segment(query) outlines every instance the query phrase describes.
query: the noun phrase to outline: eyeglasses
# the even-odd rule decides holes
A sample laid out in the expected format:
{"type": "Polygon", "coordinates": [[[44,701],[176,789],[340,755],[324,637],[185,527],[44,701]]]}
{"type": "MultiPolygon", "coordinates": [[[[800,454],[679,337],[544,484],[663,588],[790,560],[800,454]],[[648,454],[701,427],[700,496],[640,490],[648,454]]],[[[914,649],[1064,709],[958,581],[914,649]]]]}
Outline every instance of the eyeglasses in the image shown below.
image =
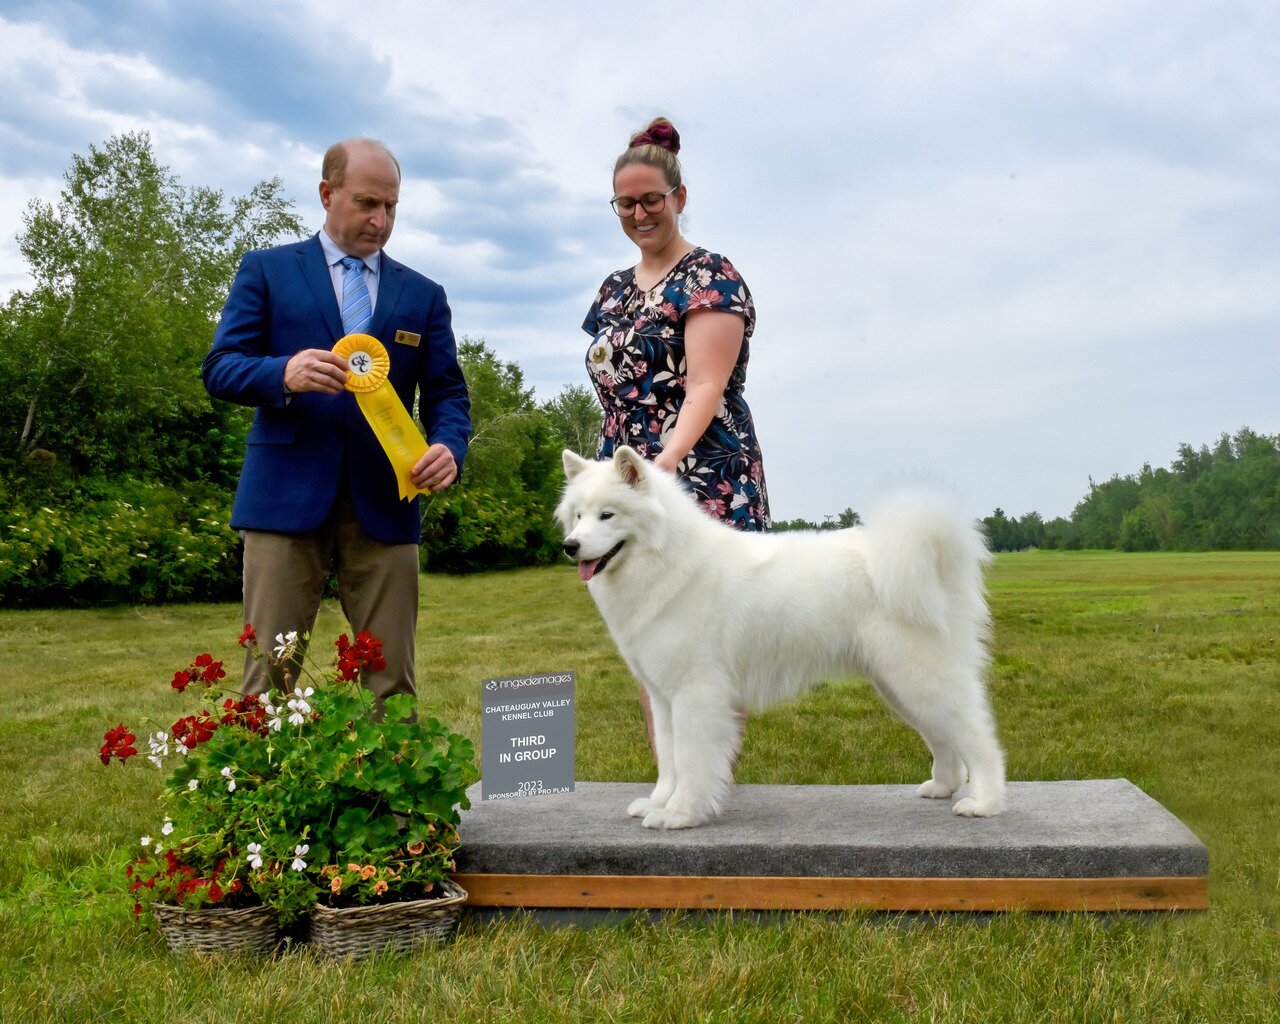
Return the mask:
{"type": "Polygon", "coordinates": [[[663,193],[655,192],[647,193],[638,199],[626,196],[614,197],[610,202],[615,213],[620,217],[634,216],[637,205],[642,206],[647,213],[656,214],[664,210],[667,197],[680,187],[676,186],[663,193]]]}

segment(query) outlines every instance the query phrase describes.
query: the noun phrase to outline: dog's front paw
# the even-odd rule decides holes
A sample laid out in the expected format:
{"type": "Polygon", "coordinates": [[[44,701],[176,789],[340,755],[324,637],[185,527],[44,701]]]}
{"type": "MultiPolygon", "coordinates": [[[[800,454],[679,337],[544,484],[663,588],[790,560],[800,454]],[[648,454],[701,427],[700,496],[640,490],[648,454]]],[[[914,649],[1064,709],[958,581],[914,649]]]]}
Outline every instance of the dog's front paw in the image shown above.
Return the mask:
{"type": "Polygon", "coordinates": [[[917,795],[923,798],[932,799],[943,799],[951,797],[959,787],[949,785],[934,779],[930,779],[921,784],[917,790],[917,795]]]}
{"type": "Polygon", "coordinates": [[[650,814],[655,808],[653,801],[648,797],[635,799],[628,807],[627,812],[629,816],[643,818],[650,814]]]}
{"type": "Polygon", "coordinates": [[[969,817],[991,817],[999,814],[1002,809],[1001,802],[997,799],[988,798],[980,800],[972,797],[967,797],[958,801],[952,808],[954,815],[969,817]]]}
{"type": "Polygon", "coordinates": [[[699,826],[710,819],[705,815],[697,815],[686,812],[664,808],[655,808],[645,816],[642,823],[644,827],[654,829],[681,829],[699,826]]]}

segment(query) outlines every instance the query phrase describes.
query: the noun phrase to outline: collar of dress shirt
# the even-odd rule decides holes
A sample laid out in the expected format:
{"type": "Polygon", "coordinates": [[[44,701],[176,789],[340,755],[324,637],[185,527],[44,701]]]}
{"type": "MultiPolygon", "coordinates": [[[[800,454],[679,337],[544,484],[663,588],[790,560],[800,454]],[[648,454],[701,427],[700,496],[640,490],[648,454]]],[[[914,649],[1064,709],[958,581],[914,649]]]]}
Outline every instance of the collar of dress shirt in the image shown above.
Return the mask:
{"type": "MultiPolygon", "coordinates": [[[[347,256],[327,234],[322,227],[319,231],[319,239],[326,258],[327,265],[331,268],[347,256]]],[[[380,250],[363,259],[367,273],[377,274],[380,268],[381,251],[380,250]]]]}

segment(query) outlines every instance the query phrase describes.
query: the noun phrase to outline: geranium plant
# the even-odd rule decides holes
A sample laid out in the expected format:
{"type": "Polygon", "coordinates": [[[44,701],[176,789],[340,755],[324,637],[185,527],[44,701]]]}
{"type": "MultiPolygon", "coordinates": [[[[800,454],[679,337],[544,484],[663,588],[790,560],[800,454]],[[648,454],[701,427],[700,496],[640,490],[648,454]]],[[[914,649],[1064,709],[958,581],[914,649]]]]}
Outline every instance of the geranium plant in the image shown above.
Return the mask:
{"type": "MultiPolygon", "coordinates": [[[[460,809],[469,806],[464,790],[477,776],[472,742],[433,719],[417,720],[412,696],[392,696],[382,709],[359,681],[362,673],[385,667],[379,639],[361,632],[353,639],[338,637],[334,664],[326,670],[304,655],[298,677],[285,676],[287,689],[259,697],[225,693],[223,664],[203,653],[174,675],[169,685],[177,692],[199,691],[199,707],[141,743],[122,723],[106,733],[99,755],[104,765],[137,757],[147,748],[146,759],[168,773],[163,788],[164,821],[153,834],[141,837],[142,851],[126,870],[137,913],[154,900],[186,907],[268,905],[287,923],[321,900],[335,906],[427,897],[452,869],[460,809]]],[[[296,664],[309,637],[282,633],[270,654],[259,650],[253,628],[247,625],[239,643],[279,664],[296,664]]]]}

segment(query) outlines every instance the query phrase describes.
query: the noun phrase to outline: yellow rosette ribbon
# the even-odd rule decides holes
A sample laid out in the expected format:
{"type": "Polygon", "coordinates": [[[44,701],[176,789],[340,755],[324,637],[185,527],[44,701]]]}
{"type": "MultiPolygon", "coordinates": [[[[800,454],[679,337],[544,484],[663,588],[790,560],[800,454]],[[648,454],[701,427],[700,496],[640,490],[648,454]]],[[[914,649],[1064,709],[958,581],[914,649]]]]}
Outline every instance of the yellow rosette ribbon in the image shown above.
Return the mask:
{"type": "Polygon", "coordinates": [[[364,334],[349,334],[338,341],[332,351],[344,357],[348,363],[347,390],[353,392],[360,408],[391,463],[397,479],[400,499],[411,500],[419,494],[431,492],[415,486],[410,477],[411,469],[428,449],[428,443],[388,380],[390,360],[386,349],[378,339],[364,334]]]}

